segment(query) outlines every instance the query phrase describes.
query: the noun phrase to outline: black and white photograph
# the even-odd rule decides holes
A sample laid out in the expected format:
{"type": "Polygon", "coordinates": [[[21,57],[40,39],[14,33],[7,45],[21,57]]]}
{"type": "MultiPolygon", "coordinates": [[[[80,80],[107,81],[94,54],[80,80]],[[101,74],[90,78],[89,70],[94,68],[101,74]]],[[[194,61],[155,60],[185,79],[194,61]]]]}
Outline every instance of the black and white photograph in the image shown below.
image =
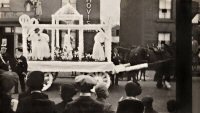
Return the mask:
{"type": "Polygon", "coordinates": [[[200,113],[200,8],[200,0],[0,0],[0,113],[200,113]]]}

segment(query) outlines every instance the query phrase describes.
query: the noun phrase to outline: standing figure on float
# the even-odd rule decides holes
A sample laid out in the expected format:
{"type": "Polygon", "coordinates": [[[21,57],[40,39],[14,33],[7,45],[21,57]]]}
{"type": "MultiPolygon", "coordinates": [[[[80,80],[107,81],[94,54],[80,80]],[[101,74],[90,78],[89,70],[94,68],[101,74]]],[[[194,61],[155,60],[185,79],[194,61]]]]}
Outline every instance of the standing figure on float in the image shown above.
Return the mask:
{"type": "Polygon", "coordinates": [[[43,30],[43,33],[40,33],[40,37],[41,41],[40,40],[41,47],[40,49],[41,55],[42,60],[44,58],[49,58],[50,56],[49,42],[49,37],[47,33],[47,30],[43,30]]]}
{"type": "Polygon", "coordinates": [[[73,50],[71,42],[71,35],[67,33],[64,35],[64,40],[63,53],[63,59],[70,60],[73,58],[72,50],[73,50]]]}
{"type": "Polygon", "coordinates": [[[92,57],[95,61],[105,61],[105,56],[104,47],[105,37],[102,32],[98,32],[95,36],[94,39],[94,43],[92,57]]]}
{"type": "Polygon", "coordinates": [[[38,28],[36,28],[33,32],[32,31],[28,37],[28,41],[31,41],[31,56],[32,60],[37,60],[39,57],[39,53],[40,47],[38,46],[40,46],[38,42],[40,41],[40,37],[39,36],[40,34],[39,33],[40,29],[38,28]]]}

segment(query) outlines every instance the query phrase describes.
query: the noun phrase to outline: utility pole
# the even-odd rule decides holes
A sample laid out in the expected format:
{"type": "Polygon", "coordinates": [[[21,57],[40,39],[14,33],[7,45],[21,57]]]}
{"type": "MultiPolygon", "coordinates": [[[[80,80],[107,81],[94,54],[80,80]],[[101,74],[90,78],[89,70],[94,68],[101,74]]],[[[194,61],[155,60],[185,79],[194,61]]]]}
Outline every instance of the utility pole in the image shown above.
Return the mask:
{"type": "Polygon", "coordinates": [[[178,105],[178,113],[192,113],[192,72],[191,74],[192,68],[191,64],[192,54],[191,42],[192,32],[192,7],[191,9],[192,4],[192,0],[176,0],[176,47],[176,59],[177,63],[176,68],[176,76],[177,76],[176,88],[177,94],[176,92],[176,97],[178,105]]]}

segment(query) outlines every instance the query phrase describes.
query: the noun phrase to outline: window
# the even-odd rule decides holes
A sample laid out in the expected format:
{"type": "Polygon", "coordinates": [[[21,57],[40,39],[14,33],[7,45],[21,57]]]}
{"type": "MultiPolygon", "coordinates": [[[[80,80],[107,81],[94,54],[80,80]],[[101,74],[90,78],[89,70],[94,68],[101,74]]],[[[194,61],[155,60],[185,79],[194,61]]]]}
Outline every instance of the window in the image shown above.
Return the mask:
{"type": "Polygon", "coordinates": [[[10,1],[11,0],[0,0],[0,8],[10,7],[10,3],[9,5],[10,1]]]}
{"type": "Polygon", "coordinates": [[[161,42],[166,42],[164,43],[169,45],[170,43],[170,41],[171,33],[158,33],[158,47],[162,46],[161,45],[161,42]]]}
{"type": "Polygon", "coordinates": [[[172,4],[172,0],[159,0],[159,19],[171,19],[172,4]]]}

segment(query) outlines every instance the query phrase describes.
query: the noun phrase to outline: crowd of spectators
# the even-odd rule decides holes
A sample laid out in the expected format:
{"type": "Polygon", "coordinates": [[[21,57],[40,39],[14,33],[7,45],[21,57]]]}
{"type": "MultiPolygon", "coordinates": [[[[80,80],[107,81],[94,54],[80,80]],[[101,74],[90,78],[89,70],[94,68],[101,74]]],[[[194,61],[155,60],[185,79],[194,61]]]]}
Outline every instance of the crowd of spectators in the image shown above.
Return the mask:
{"type": "MultiPolygon", "coordinates": [[[[86,75],[82,75],[76,76],[73,84],[63,84],[60,89],[60,94],[62,101],[56,105],[53,101],[49,100],[48,96],[40,90],[43,88],[44,78],[44,73],[39,71],[34,71],[29,73],[27,79],[26,83],[27,89],[26,91],[19,94],[19,99],[12,99],[12,91],[18,79],[16,73],[11,72],[0,69],[0,113],[158,113],[153,107],[153,98],[150,96],[143,97],[141,100],[137,98],[142,92],[142,88],[141,88],[140,84],[136,83],[132,81],[127,82],[125,86],[126,97],[119,98],[118,106],[116,110],[114,110],[112,105],[106,100],[109,96],[109,92],[105,84],[103,83],[96,84],[96,81],[90,76],[86,75]],[[95,85],[95,93],[96,99],[92,97],[93,93],[93,88],[95,85]],[[76,94],[76,100],[74,98],[76,94]]],[[[166,103],[169,113],[176,113],[177,108],[175,100],[171,100],[166,103]]]]}

